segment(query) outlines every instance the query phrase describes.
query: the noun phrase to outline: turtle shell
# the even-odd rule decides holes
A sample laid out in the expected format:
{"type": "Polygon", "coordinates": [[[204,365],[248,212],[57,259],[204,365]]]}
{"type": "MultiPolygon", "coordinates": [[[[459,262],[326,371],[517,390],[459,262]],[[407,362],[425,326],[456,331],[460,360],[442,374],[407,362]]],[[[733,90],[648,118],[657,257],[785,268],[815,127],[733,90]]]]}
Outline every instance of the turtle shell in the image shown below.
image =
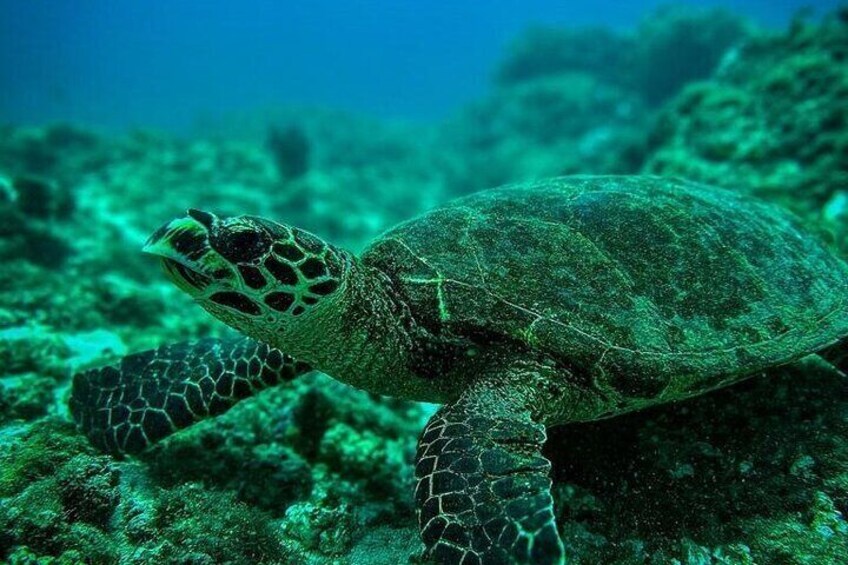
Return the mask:
{"type": "Polygon", "coordinates": [[[736,193],[674,179],[647,177],[567,177],[485,191],[464,197],[393,228],[377,239],[363,254],[363,263],[380,269],[391,278],[419,324],[440,338],[485,343],[500,341],[545,352],[595,386],[631,398],[683,398],[714,388],[778,364],[793,361],[848,335],[848,267],[815,238],[804,231],[798,219],[779,208],[736,193]]]}

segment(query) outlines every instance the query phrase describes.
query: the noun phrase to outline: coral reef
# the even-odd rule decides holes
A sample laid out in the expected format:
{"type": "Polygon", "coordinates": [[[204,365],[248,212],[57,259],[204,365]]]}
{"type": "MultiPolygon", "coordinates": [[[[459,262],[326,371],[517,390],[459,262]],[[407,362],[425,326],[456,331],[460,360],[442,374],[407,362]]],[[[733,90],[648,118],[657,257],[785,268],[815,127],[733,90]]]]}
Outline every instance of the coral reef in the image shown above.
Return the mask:
{"type": "Polygon", "coordinates": [[[725,54],[733,48],[744,43],[754,30],[749,24],[735,15],[721,8],[697,9],[681,5],[667,5],[659,8],[649,17],[644,19],[635,34],[629,75],[625,72],[625,80],[635,88],[649,105],[656,106],[679,92],[684,85],[710,76],[722,60],[725,54]]]}
{"type": "Polygon", "coordinates": [[[276,168],[281,180],[289,180],[300,177],[305,174],[309,167],[310,145],[309,140],[300,128],[293,126],[283,129],[271,126],[268,132],[266,145],[273,157],[276,168]]]}
{"type": "Polygon", "coordinates": [[[728,11],[718,8],[698,8],[680,5],[664,5],[648,14],[633,32],[618,32],[603,28],[562,28],[540,27],[531,28],[518,38],[496,71],[498,85],[507,86],[546,77],[577,72],[590,74],[603,82],[634,93],[648,106],[656,106],[675,94],[687,83],[709,77],[728,50],[744,41],[753,30],[751,25],[728,11]]]}
{"type": "MultiPolygon", "coordinates": [[[[395,530],[393,544],[417,550],[417,537],[410,497],[415,433],[423,423],[424,412],[416,406],[389,401],[378,402],[317,374],[289,389],[271,390],[212,423],[202,424],[146,453],[138,462],[120,462],[94,452],[72,426],[57,418],[43,420],[21,432],[5,433],[0,454],[0,525],[0,555],[23,560],[23,554],[71,559],[94,538],[101,553],[85,553],[87,558],[100,562],[135,561],[219,563],[278,562],[324,562],[370,541],[374,527],[395,530]],[[320,420],[310,411],[320,403],[325,408],[320,420]],[[310,417],[296,415],[308,409],[310,417]]],[[[390,560],[405,559],[402,554],[393,554],[390,560]]]]}
{"type": "Polygon", "coordinates": [[[448,189],[454,195],[511,182],[571,173],[632,173],[638,171],[645,157],[645,133],[654,108],[692,81],[707,78],[726,52],[753,33],[748,23],[720,9],[694,10],[690,7],[664,7],[647,16],[634,32],[627,33],[595,28],[532,28],[519,38],[495,71],[496,87],[483,101],[472,104],[442,128],[439,142],[458,158],[449,163],[448,189]]]}
{"type": "Polygon", "coordinates": [[[84,128],[69,124],[56,124],[43,128],[27,128],[5,127],[0,138],[0,169],[8,176],[22,176],[31,175],[54,180],[64,186],[71,185],[89,171],[97,170],[102,164],[102,155],[109,150],[98,135],[84,128]]]}
{"type": "Polygon", "coordinates": [[[570,550],[576,562],[665,563],[674,560],[683,563],[838,563],[848,552],[848,501],[846,425],[844,416],[848,398],[843,377],[830,368],[811,361],[797,367],[779,370],[728,389],[676,405],[594,424],[564,427],[551,432],[549,453],[557,470],[558,505],[560,520],[573,544],[570,550]]]}
{"type": "Polygon", "coordinates": [[[56,184],[46,179],[29,176],[21,176],[10,180],[0,177],[0,240],[0,260],[10,260],[16,257],[27,257],[31,262],[46,267],[56,269],[62,267],[71,252],[70,245],[54,228],[55,222],[63,222],[72,212],[71,208],[74,202],[66,192],[59,190],[56,184]]]}
{"type": "Polygon", "coordinates": [[[760,35],[735,52],[711,80],[689,86],[660,115],[650,137],[646,172],[677,175],[743,190],[780,202],[844,239],[844,197],[848,176],[848,69],[845,63],[848,53],[848,25],[844,18],[831,17],[820,23],[798,19],[786,33],[760,35]]]}
{"type": "MultiPolygon", "coordinates": [[[[246,401],[225,415],[176,435],[135,459],[117,460],[95,452],[69,422],[66,401],[71,372],[158,344],[228,332],[170,286],[137,248],[161,222],[195,205],[223,214],[251,213],[286,219],[356,250],[381,230],[454,195],[504,182],[567,172],[649,172],[680,175],[744,190],[792,207],[845,245],[847,208],[848,18],[835,16],[821,23],[799,20],[784,34],[764,34],[721,12],[660,11],[631,34],[602,30],[536,29],[520,38],[497,70],[493,91],[443,124],[415,125],[385,122],[322,110],[300,111],[263,121],[255,136],[180,140],[143,130],[111,138],[73,125],[0,128],[0,472],[0,559],[12,563],[305,563],[422,562],[412,499],[412,463],[417,435],[434,408],[374,397],[314,374],[246,401]],[[698,56],[705,64],[678,72],[679,61],[698,56]],[[292,127],[266,139],[268,122],[292,127]],[[650,134],[651,114],[669,95],[650,134]]],[[[848,552],[848,450],[844,377],[810,360],[732,388],[679,404],[601,422],[552,430],[547,450],[555,469],[555,500],[560,528],[574,563],[841,563],[848,552]]]]}
{"type": "Polygon", "coordinates": [[[572,28],[536,26],[526,30],[515,40],[495,71],[495,82],[500,86],[509,86],[550,76],[571,73],[590,73],[607,83],[621,84],[621,78],[627,71],[628,58],[634,42],[630,37],[603,27],[572,28]]]}
{"type": "Polygon", "coordinates": [[[466,108],[461,115],[443,127],[441,144],[458,159],[448,163],[448,189],[451,194],[462,194],[510,182],[579,172],[610,173],[632,172],[640,163],[640,126],[647,118],[638,96],[603,82],[592,74],[575,72],[548,76],[498,88],[487,98],[466,108]]]}
{"type": "Polygon", "coordinates": [[[317,232],[338,243],[356,249],[385,229],[409,217],[410,211],[420,212],[447,198],[445,155],[437,145],[437,136],[432,126],[386,122],[324,110],[286,118],[287,122],[296,124],[312,142],[312,165],[307,173],[288,183],[273,211],[274,215],[287,218],[292,222],[317,232]]]}

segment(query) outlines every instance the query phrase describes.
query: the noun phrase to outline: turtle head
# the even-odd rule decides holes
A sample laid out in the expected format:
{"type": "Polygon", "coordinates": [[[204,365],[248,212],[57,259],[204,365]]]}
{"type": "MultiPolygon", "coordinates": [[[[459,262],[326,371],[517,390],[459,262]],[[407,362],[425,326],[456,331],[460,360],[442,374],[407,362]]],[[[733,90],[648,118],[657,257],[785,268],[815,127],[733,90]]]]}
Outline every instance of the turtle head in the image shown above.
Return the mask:
{"type": "Polygon", "coordinates": [[[207,212],[190,209],[184,217],[173,220],[156,231],[148,240],[143,250],[159,257],[166,273],[173,282],[213,315],[241,332],[266,342],[272,342],[271,337],[294,330],[310,319],[337,295],[347,269],[346,253],[307,232],[253,216],[221,218],[207,212]]]}

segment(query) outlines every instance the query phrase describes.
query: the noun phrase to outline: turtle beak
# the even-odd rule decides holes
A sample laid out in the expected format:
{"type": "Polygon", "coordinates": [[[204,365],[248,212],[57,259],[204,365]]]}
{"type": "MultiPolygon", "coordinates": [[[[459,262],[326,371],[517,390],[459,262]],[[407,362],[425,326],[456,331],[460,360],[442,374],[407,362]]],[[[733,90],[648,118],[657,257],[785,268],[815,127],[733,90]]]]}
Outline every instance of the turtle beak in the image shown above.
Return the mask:
{"type": "Polygon", "coordinates": [[[229,271],[222,263],[220,256],[210,246],[210,231],[217,219],[214,215],[190,209],[185,217],[173,220],[155,231],[146,242],[141,251],[158,257],[168,277],[183,290],[193,295],[207,287],[213,279],[223,278],[229,271]]]}

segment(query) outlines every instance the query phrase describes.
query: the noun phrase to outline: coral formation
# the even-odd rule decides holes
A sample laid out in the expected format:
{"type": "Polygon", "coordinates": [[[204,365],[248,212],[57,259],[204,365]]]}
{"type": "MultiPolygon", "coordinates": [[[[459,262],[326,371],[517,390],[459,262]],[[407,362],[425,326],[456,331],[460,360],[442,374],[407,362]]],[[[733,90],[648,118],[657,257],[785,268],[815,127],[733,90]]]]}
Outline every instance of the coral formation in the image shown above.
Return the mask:
{"type": "Polygon", "coordinates": [[[804,365],[776,371],[734,387],[670,407],[594,424],[564,427],[553,431],[551,441],[568,449],[550,450],[558,474],[560,518],[566,530],[573,533],[572,555],[580,562],[659,563],[675,559],[683,563],[696,563],[698,554],[721,564],[720,556],[732,563],[837,563],[848,551],[848,524],[846,518],[848,451],[845,443],[846,423],[843,417],[847,399],[842,375],[813,361],[804,365]]]}
{"type": "Polygon", "coordinates": [[[639,156],[631,163],[630,154],[639,155],[639,129],[646,118],[645,109],[636,95],[600,80],[592,74],[572,72],[542,77],[508,86],[499,87],[487,98],[466,108],[460,115],[442,128],[442,143],[456,159],[448,164],[448,189],[451,194],[462,194],[514,181],[581,172],[606,173],[631,172],[640,162],[639,156]]]}
{"type": "Polygon", "coordinates": [[[679,5],[666,5],[653,10],[633,32],[617,32],[604,28],[563,28],[541,27],[530,28],[517,40],[496,71],[498,85],[508,86],[545,77],[571,73],[588,73],[605,83],[636,93],[642,102],[650,106],[656,106],[675,94],[687,83],[709,77],[727,51],[745,40],[752,31],[751,25],[730,12],[717,8],[701,9],[679,5]]]}
{"type": "Polygon", "coordinates": [[[652,16],[645,19],[637,29],[634,40],[629,77],[625,79],[638,91],[649,105],[656,106],[676,94],[687,84],[710,76],[728,51],[745,42],[752,32],[751,26],[742,19],[721,8],[694,10],[684,5],[667,5],[658,8],[652,16]]]}
{"type": "Polygon", "coordinates": [[[55,269],[62,267],[71,251],[69,243],[56,230],[53,223],[65,221],[72,212],[73,200],[67,192],[59,190],[55,183],[43,178],[22,175],[11,180],[0,177],[0,220],[0,259],[7,260],[22,256],[27,257],[32,263],[55,269]]]}
{"type": "Polygon", "coordinates": [[[711,80],[689,86],[660,115],[650,137],[650,155],[645,167],[646,172],[678,175],[714,184],[748,190],[756,195],[778,201],[844,238],[844,197],[848,176],[848,70],[845,63],[848,52],[848,25],[843,18],[831,17],[820,23],[798,19],[786,33],[761,34],[736,51],[711,80]]]}
{"type": "MultiPolygon", "coordinates": [[[[848,242],[847,222],[848,17],[837,15],[823,22],[798,21],[784,34],[755,33],[737,19],[718,14],[667,11],[646,22],[632,34],[600,30],[537,29],[521,38],[497,70],[494,90],[446,122],[430,126],[387,123],[330,112],[303,112],[281,118],[308,139],[308,158],[294,137],[266,146],[264,123],[255,139],[178,139],[147,131],[109,137],[72,125],[0,128],[0,476],[0,559],[13,563],[257,563],[405,562],[419,560],[420,544],[413,511],[412,468],[416,438],[432,408],[372,397],[316,374],[246,401],[218,420],[203,422],[134,459],[116,460],[95,452],[69,422],[66,400],[71,372],[163,343],[228,332],[168,285],[147,258],[134,251],[160,222],[197,204],[222,214],[252,213],[285,219],[356,250],[381,230],[450,197],[498,183],[566,172],[650,172],[679,175],[744,190],[783,203],[848,242]],[[674,73],[677,58],[698,55],[705,66],[674,73]],[[657,106],[660,114],[649,136],[645,133],[657,106]]],[[[555,463],[555,501],[561,532],[576,563],[840,563],[848,552],[848,451],[843,378],[813,361],[698,399],[621,418],[552,431],[547,454],[555,463]]]]}
{"type": "Polygon", "coordinates": [[[442,128],[441,143],[457,158],[447,170],[450,193],[465,193],[509,182],[572,173],[630,173],[638,171],[644,158],[644,134],[654,108],[692,81],[708,77],[728,50],[745,40],[751,32],[749,24],[720,9],[694,10],[689,7],[665,7],[654,12],[632,33],[615,32],[601,28],[531,28],[516,41],[496,71],[496,88],[482,101],[472,104],[442,128]]]}
{"type": "Polygon", "coordinates": [[[285,129],[274,127],[269,128],[266,145],[273,157],[278,174],[282,180],[289,180],[300,177],[305,174],[309,167],[310,146],[309,141],[301,129],[292,125],[285,129]]]}

